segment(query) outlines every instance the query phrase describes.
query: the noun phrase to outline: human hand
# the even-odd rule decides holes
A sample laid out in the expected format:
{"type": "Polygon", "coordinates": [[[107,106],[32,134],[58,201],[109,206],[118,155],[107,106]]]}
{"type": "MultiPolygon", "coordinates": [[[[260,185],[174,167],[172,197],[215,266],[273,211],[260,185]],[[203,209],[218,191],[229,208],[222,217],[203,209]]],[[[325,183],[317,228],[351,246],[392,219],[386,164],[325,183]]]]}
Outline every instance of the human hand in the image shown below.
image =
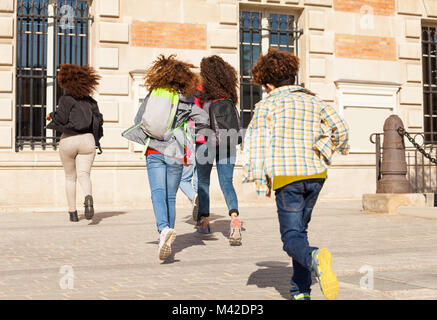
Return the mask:
{"type": "Polygon", "coordinates": [[[48,121],[51,121],[51,117],[49,113],[46,117],[47,122],[48,121]]]}
{"type": "Polygon", "coordinates": [[[272,185],[271,178],[268,176],[266,176],[267,185],[268,189],[266,193],[266,197],[270,198],[271,197],[272,185]]]}

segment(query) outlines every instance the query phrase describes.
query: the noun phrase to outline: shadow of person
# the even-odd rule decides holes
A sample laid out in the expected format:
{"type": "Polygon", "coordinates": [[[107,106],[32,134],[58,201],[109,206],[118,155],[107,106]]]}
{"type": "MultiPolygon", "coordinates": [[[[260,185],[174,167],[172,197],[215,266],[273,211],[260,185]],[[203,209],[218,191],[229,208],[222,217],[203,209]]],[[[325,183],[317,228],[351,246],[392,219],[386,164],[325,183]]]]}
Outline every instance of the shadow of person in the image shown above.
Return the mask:
{"type": "MultiPolygon", "coordinates": [[[[107,212],[95,213],[91,221],[88,225],[96,225],[100,223],[103,219],[109,218],[127,213],[128,212],[119,211],[116,211],[112,212],[107,212]]],[[[81,219],[84,219],[84,215],[83,216],[82,214],[81,219]]]]}
{"type": "MultiPolygon", "coordinates": [[[[229,238],[230,234],[230,225],[231,221],[230,218],[228,219],[220,220],[216,220],[212,223],[210,224],[211,232],[221,232],[225,238],[229,238]]],[[[246,230],[242,225],[241,230],[242,232],[246,230]]]]}
{"type": "Polygon", "coordinates": [[[267,261],[257,263],[256,265],[262,267],[251,274],[248,279],[247,285],[255,285],[260,288],[272,287],[285,299],[290,299],[290,280],[293,274],[293,268],[288,264],[284,262],[267,261]]]}
{"type": "MultiPolygon", "coordinates": [[[[195,232],[191,233],[188,233],[180,235],[176,235],[176,238],[172,246],[172,251],[171,256],[167,260],[163,261],[163,264],[169,264],[175,262],[181,261],[175,259],[175,255],[190,247],[197,246],[205,246],[207,241],[216,241],[219,239],[215,237],[214,238],[213,234],[206,235],[195,232]]],[[[149,244],[159,245],[159,240],[147,242],[149,244]]]]}
{"type": "MultiPolygon", "coordinates": [[[[197,223],[194,221],[193,220],[192,215],[189,215],[184,217],[184,221],[185,223],[193,225],[196,228],[197,223]]],[[[226,216],[220,215],[219,215],[211,213],[209,217],[209,221],[211,222],[217,219],[223,218],[226,216]]]]}
{"type": "MultiPolygon", "coordinates": [[[[271,261],[267,261],[261,262],[255,264],[261,268],[251,274],[248,279],[247,285],[255,285],[260,288],[273,287],[283,298],[288,300],[291,298],[290,293],[291,286],[290,281],[293,274],[293,268],[289,264],[285,262],[271,261]]],[[[315,283],[314,276],[311,283],[315,283]]]]}

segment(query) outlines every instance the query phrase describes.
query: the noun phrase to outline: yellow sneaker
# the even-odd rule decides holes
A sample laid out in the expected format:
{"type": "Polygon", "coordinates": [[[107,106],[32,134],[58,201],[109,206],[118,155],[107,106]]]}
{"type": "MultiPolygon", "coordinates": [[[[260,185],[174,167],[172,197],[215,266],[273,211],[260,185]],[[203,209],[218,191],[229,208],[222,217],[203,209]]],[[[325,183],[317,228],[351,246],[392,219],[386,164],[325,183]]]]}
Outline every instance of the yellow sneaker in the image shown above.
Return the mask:
{"type": "Polygon", "coordinates": [[[331,253],[328,249],[325,248],[316,250],[312,251],[313,265],[313,269],[318,280],[323,294],[329,300],[336,300],[338,296],[339,292],[339,283],[337,278],[335,274],[332,269],[332,257],[331,253]]]}

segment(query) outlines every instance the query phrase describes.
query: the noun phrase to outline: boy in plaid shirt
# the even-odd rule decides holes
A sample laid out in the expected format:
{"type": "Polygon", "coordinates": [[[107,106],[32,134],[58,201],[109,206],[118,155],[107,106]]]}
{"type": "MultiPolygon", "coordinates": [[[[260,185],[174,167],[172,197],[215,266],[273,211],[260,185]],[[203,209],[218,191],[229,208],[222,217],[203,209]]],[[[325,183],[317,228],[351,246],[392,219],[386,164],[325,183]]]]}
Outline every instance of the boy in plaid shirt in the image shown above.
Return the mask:
{"type": "Polygon", "coordinates": [[[335,150],[347,155],[348,149],[348,126],[335,110],[307,90],[294,84],[299,67],[299,59],[290,53],[271,48],[266,56],[262,55],[252,69],[253,81],[266,89],[268,95],[256,105],[254,116],[247,130],[244,145],[244,182],[255,182],[257,193],[264,193],[270,197],[272,188],[275,192],[280,229],[283,248],[292,259],[294,272],[291,282],[292,288],[290,292],[294,300],[310,300],[311,273],[314,272],[319,281],[323,293],[327,299],[333,300],[337,298],[339,290],[338,281],[332,269],[332,256],[327,248],[320,249],[310,246],[308,242],[307,231],[313,208],[327,176],[327,170],[335,150]]]}

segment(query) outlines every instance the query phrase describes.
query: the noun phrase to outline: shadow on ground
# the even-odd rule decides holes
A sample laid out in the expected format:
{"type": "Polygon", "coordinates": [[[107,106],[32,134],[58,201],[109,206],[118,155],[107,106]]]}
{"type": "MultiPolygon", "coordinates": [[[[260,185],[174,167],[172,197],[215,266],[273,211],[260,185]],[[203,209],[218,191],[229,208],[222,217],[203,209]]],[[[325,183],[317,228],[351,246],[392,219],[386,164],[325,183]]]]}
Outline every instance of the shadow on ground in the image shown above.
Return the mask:
{"type": "MultiPolygon", "coordinates": [[[[128,212],[119,211],[116,211],[112,212],[107,212],[95,213],[89,225],[95,225],[99,224],[102,220],[116,216],[122,215],[127,213],[128,212]]],[[[85,219],[85,217],[86,216],[82,215],[80,216],[80,220],[85,219]]]]}
{"type": "MultiPolygon", "coordinates": [[[[230,223],[231,221],[229,217],[223,215],[211,214],[209,218],[211,231],[213,233],[219,232],[222,233],[225,238],[229,238],[230,232],[230,223]]],[[[187,216],[185,222],[192,225],[196,228],[196,223],[193,221],[191,216],[187,216]]],[[[242,225],[241,231],[245,231],[245,229],[242,225]]]]}
{"type": "MultiPolygon", "coordinates": [[[[217,241],[218,239],[212,234],[208,235],[200,234],[195,231],[195,232],[180,235],[176,235],[176,239],[172,246],[172,254],[168,259],[163,262],[163,264],[170,264],[176,262],[181,261],[174,258],[177,254],[190,247],[197,246],[205,246],[207,241],[217,241]]],[[[148,242],[146,243],[149,244],[158,245],[160,240],[148,242]]]]}
{"type": "MultiPolygon", "coordinates": [[[[248,279],[247,285],[255,285],[260,288],[272,287],[285,299],[290,300],[290,291],[289,291],[291,287],[290,280],[293,275],[293,268],[288,263],[275,261],[265,261],[255,264],[261,268],[251,274],[248,279]]],[[[312,284],[316,283],[316,280],[313,275],[312,284]]]]}
{"type": "MultiPolygon", "coordinates": [[[[224,215],[220,215],[212,213],[211,212],[209,219],[210,222],[214,222],[213,221],[221,218],[225,218],[225,216],[224,215]]],[[[188,224],[193,225],[195,228],[196,226],[196,222],[193,221],[192,215],[189,215],[184,218],[185,220],[184,222],[188,224]]]]}
{"type": "MultiPolygon", "coordinates": [[[[176,235],[176,239],[172,246],[172,255],[168,259],[163,262],[163,264],[170,264],[175,262],[179,262],[181,260],[174,259],[176,255],[186,249],[195,246],[205,246],[207,241],[215,241],[220,240],[214,235],[219,232],[222,233],[225,238],[229,238],[230,224],[230,219],[221,219],[228,217],[221,215],[211,214],[209,218],[210,222],[211,234],[207,235],[198,233],[197,230],[193,232],[179,235],[176,235]]],[[[185,221],[183,222],[193,225],[194,229],[196,229],[196,223],[193,220],[191,215],[185,217],[185,221]]],[[[159,240],[147,242],[147,244],[159,245],[159,240]]],[[[243,227],[241,231],[246,231],[243,227]]]]}
{"type": "Polygon", "coordinates": [[[255,264],[261,268],[251,274],[248,279],[247,285],[255,285],[259,288],[265,288],[272,287],[285,299],[290,299],[290,280],[293,274],[293,268],[288,264],[284,262],[268,261],[260,262],[255,264]]]}

